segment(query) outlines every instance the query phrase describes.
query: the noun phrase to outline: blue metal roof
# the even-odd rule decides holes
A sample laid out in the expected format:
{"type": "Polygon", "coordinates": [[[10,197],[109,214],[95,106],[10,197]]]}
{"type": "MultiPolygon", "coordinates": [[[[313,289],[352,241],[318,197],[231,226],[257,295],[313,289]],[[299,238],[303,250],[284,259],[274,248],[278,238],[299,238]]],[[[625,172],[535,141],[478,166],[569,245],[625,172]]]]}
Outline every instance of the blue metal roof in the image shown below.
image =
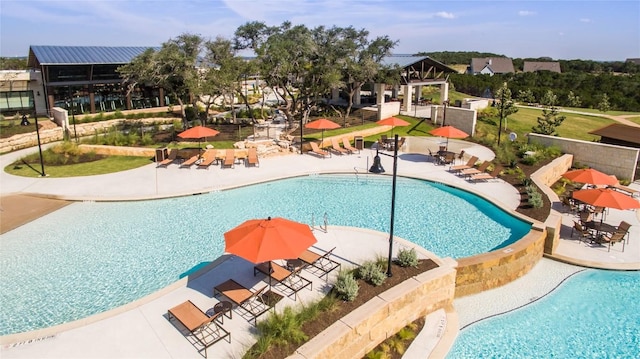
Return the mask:
{"type": "Polygon", "coordinates": [[[118,47],[96,46],[31,46],[30,49],[33,54],[41,65],[61,65],[84,64],[125,64],[130,62],[134,58],[150,48],[158,51],[159,47],[118,47]]]}

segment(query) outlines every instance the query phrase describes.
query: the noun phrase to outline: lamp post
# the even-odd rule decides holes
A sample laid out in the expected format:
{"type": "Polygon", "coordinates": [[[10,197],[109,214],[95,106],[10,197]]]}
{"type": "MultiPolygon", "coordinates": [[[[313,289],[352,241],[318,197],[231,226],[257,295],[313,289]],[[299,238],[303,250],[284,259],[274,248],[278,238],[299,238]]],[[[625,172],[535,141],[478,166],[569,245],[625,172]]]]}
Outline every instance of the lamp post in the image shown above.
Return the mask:
{"type": "Polygon", "coordinates": [[[498,139],[497,144],[499,147],[500,143],[502,128],[503,119],[504,101],[504,94],[506,86],[504,86],[501,91],[500,111],[500,119],[499,124],[498,139]]]}
{"type": "Polygon", "coordinates": [[[77,134],[75,116],[75,102],[72,97],[71,101],[72,100],[71,106],[73,107],[71,108],[72,114],[72,119],[74,130],[74,134],[75,142],[78,143],[78,139],[77,134]]]}
{"type": "MultiPolygon", "coordinates": [[[[44,168],[44,164],[42,152],[40,136],[39,131],[38,119],[36,106],[35,99],[34,100],[33,105],[34,110],[35,124],[37,136],[37,140],[38,144],[40,161],[41,167],[41,177],[45,177],[46,176],[44,168]]],[[[32,99],[33,97],[33,90],[32,92],[32,99]]]]}
{"type": "MultiPolygon", "coordinates": [[[[389,244],[388,259],[387,274],[386,272],[387,277],[392,277],[392,271],[391,266],[392,262],[393,242],[394,225],[395,203],[397,168],[398,134],[394,134],[394,151],[393,155],[382,153],[383,155],[392,156],[394,160],[393,163],[392,188],[391,208],[390,223],[389,244]]],[[[383,173],[385,171],[381,164],[380,158],[379,147],[376,150],[376,155],[374,158],[374,163],[368,171],[374,173],[383,173]]]]}

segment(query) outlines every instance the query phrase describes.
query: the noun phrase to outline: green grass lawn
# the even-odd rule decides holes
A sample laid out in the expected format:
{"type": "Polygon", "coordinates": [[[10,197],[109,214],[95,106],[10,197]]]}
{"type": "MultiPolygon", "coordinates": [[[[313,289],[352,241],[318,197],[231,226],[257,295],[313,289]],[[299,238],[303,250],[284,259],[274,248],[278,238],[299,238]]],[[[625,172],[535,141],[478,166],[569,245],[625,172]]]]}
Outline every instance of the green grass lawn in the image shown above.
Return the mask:
{"type": "MultiPolygon", "coordinates": [[[[144,157],[122,156],[111,156],[103,159],[91,162],[60,166],[49,166],[45,165],[44,172],[48,177],[57,178],[98,175],[123,171],[137,168],[151,163],[152,159],[144,157]]],[[[39,163],[27,165],[23,164],[15,165],[10,165],[5,168],[5,172],[14,175],[28,177],[40,177],[41,173],[41,167],[39,163]]]]}

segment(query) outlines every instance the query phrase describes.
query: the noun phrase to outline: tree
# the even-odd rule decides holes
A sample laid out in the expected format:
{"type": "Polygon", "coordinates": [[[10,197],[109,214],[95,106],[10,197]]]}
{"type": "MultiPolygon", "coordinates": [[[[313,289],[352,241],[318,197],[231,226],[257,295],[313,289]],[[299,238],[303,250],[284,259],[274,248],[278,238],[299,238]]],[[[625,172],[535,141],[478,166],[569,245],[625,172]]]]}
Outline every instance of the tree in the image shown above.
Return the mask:
{"type": "Polygon", "coordinates": [[[573,91],[569,91],[568,95],[567,96],[567,102],[570,107],[580,107],[581,105],[581,101],[580,97],[574,94],[573,91]]]}
{"type": "Polygon", "coordinates": [[[518,91],[518,97],[517,97],[519,102],[524,103],[530,104],[535,102],[535,97],[531,89],[525,89],[527,90],[522,90],[518,91]]]}
{"type": "Polygon", "coordinates": [[[558,126],[560,126],[565,119],[565,116],[560,116],[558,108],[556,107],[557,101],[557,96],[550,90],[545,93],[545,94],[541,102],[544,107],[543,110],[543,117],[538,117],[536,126],[532,127],[532,132],[548,135],[558,135],[555,131],[558,126]]]}
{"type": "Polygon", "coordinates": [[[602,112],[606,112],[610,110],[610,107],[609,98],[607,94],[608,93],[603,93],[600,98],[600,100],[597,105],[598,110],[602,112]]]}
{"type": "Polygon", "coordinates": [[[511,91],[508,87],[505,81],[502,86],[496,92],[496,99],[500,100],[496,106],[499,111],[500,117],[500,122],[498,128],[498,140],[497,144],[500,145],[501,136],[503,120],[504,120],[504,127],[506,131],[507,125],[506,117],[519,111],[512,99],[512,95],[511,91]]]}

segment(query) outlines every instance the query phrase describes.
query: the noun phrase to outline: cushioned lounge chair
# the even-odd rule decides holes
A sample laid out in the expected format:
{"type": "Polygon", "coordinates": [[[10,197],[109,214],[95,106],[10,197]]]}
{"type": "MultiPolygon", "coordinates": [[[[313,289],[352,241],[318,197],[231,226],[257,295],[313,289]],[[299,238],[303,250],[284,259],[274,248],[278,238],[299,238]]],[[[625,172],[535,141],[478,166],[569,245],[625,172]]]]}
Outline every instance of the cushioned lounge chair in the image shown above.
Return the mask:
{"type": "Polygon", "coordinates": [[[307,264],[307,268],[320,277],[325,276],[325,281],[329,280],[328,279],[328,274],[332,271],[340,267],[341,265],[340,263],[330,258],[332,254],[336,247],[335,247],[323,254],[319,254],[313,251],[306,249],[298,258],[307,264]]]}
{"type": "Polygon", "coordinates": [[[212,149],[207,149],[202,156],[201,159],[200,163],[198,163],[197,167],[203,169],[205,169],[209,167],[216,160],[215,156],[217,151],[216,151],[212,149]]]}
{"type": "Polygon", "coordinates": [[[472,156],[468,161],[466,164],[460,165],[451,166],[450,169],[451,172],[457,172],[468,169],[473,168],[473,167],[478,160],[478,157],[474,156],[472,156]]]}
{"type": "Polygon", "coordinates": [[[178,149],[171,149],[167,158],[157,163],[157,167],[161,167],[163,166],[165,167],[172,163],[176,162],[179,160],[177,156],[178,154],[178,149]]]}
{"type": "Polygon", "coordinates": [[[499,175],[503,168],[497,165],[496,165],[493,170],[489,173],[484,172],[482,173],[476,174],[469,177],[469,181],[475,182],[480,180],[487,181],[494,179],[497,179],[499,175]]]}
{"type": "Polygon", "coordinates": [[[196,163],[199,159],[200,158],[199,155],[194,155],[180,164],[180,167],[183,168],[189,168],[196,163]]]}
{"type": "Polygon", "coordinates": [[[312,282],[300,275],[300,271],[302,268],[292,271],[272,261],[270,262],[260,263],[254,267],[254,277],[259,272],[269,276],[269,284],[271,287],[273,280],[292,291],[288,296],[293,295],[294,300],[297,300],[297,292],[306,287],[312,290],[312,282]]]}
{"type": "Polygon", "coordinates": [[[348,139],[345,137],[346,138],[342,138],[343,147],[351,153],[355,153],[357,151],[358,153],[361,151],[351,145],[348,139]]]}
{"type": "Polygon", "coordinates": [[[311,150],[310,152],[314,154],[318,155],[324,158],[330,156],[330,152],[323,150],[318,147],[317,143],[313,142],[310,142],[311,150]]]}
{"type": "Polygon", "coordinates": [[[203,346],[204,353],[206,359],[206,349],[220,340],[226,338],[229,343],[231,343],[231,334],[216,321],[224,313],[220,312],[210,317],[204,312],[189,300],[188,300],[168,310],[168,318],[170,321],[172,317],[178,320],[203,346]]]}
{"type": "Polygon", "coordinates": [[[225,156],[222,163],[222,168],[234,168],[235,162],[235,151],[232,149],[227,149],[225,152],[225,156]]]}
{"type": "Polygon", "coordinates": [[[259,161],[257,153],[257,149],[254,147],[252,147],[248,149],[247,160],[247,166],[259,166],[259,161]]]}
{"type": "Polygon", "coordinates": [[[252,291],[232,279],[230,279],[214,287],[213,292],[214,296],[223,295],[236,305],[237,307],[242,309],[250,316],[250,320],[253,319],[255,325],[257,322],[257,317],[266,312],[270,309],[262,297],[267,288],[266,284],[265,286],[255,291],[252,291]]]}
{"type": "Polygon", "coordinates": [[[477,168],[471,168],[463,170],[458,172],[460,174],[459,175],[467,177],[482,173],[486,170],[491,163],[492,162],[486,161],[485,161],[477,168]]]}
{"type": "Polygon", "coordinates": [[[337,153],[341,155],[345,154],[349,154],[347,153],[350,152],[340,146],[336,138],[332,138],[331,141],[331,145],[332,145],[331,149],[337,153]]]}

